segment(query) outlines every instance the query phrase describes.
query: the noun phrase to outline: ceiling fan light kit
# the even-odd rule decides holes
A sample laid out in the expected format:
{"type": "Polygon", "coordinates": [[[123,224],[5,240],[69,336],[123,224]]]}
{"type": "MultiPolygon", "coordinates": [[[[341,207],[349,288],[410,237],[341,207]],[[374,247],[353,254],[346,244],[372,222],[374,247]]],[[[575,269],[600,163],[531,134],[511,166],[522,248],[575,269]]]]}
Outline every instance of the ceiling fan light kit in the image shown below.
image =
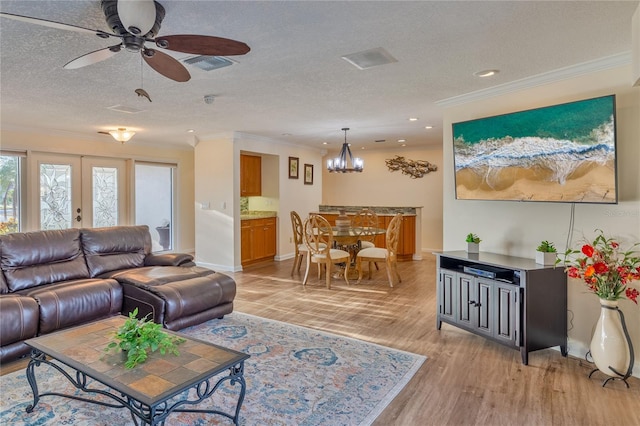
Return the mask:
{"type": "Polygon", "coordinates": [[[0,16],[19,21],[64,30],[96,35],[100,38],[107,39],[112,37],[120,39],[120,43],[88,53],[70,61],[64,65],[64,69],[75,69],[101,62],[120,52],[122,49],[140,54],[148,65],[163,76],[178,82],[187,82],[191,77],[185,66],[175,58],[162,52],[145,46],[146,43],[153,43],[157,48],[191,54],[213,56],[223,56],[244,55],[250,51],[250,47],[243,42],[219,37],[200,35],[171,35],[154,38],[159,32],[166,13],[164,7],[158,2],[151,0],[101,0],[101,6],[106,22],[112,33],[44,19],[0,12],[0,16]]]}
{"type": "Polygon", "coordinates": [[[327,170],[331,173],[353,173],[362,172],[364,164],[362,159],[357,157],[353,157],[348,143],[346,134],[349,128],[342,128],[341,130],[345,132],[345,139],[340,152],[339,156],[333,159],[329,159],[327,162],[327,170]]]}
{"type": "Polygon", "coordinates": [[[116,130],[112,130],[108,132],[115,140],[123,144],[131,139],[135,134],[135,132],[131,131],[129,131],[125,128],[119,128],[116,130]]]}

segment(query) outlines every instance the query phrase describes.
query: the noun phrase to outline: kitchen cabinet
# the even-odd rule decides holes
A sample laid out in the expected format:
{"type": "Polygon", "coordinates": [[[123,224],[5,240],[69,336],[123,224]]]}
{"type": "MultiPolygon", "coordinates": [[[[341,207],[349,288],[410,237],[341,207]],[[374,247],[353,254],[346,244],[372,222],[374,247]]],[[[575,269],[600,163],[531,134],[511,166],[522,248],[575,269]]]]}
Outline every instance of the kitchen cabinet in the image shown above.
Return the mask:
{"type": "Polygon", "coordinates": [[[277,232],[276,217],[271,218],[245,219],[241,221],[241,262],[242,266],[246,266],[257,263],[274,259],[276,252],[276,238],[277,232]]]}
{"type": "Polygon", "coordinates": [[[567,295],[566,276],[563,269],[535,264],[535,260],[490,253],[470,254],[464,251],[436,252],[437,259],[437,328],[440,329],[443,322],[453,325],[520,351],[523,364],[527,365],[529,352],[558,345],[563,356],[567,356],[567,295]]]}
{"type": "Polygon", "coordinates": [[[261,157],[252,155],[240,154],[240,180],[241,196],[262,196],[261,173],[261,157]]]}

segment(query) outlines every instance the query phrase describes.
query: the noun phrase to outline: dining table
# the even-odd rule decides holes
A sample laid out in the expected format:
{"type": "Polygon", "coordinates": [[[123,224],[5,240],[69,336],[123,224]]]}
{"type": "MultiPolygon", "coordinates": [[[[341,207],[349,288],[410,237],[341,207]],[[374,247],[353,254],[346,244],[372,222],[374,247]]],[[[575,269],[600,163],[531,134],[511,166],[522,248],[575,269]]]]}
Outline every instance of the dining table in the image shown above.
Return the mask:
{"type": "Polygon", "coordinates": [[[355,227],[351,226],[347,227],[340,227],[334,226],[331,227],[334,243],[334,248],[345,250],[351,254],[351,264],[349,278],[357,277],[358,273],[355,267],[356,265],[356,256],[362,247],[360,243],[364,240],[372,240],[378,235],[385,234],[387,230],[383,228],[367,227],[355,227]]]}

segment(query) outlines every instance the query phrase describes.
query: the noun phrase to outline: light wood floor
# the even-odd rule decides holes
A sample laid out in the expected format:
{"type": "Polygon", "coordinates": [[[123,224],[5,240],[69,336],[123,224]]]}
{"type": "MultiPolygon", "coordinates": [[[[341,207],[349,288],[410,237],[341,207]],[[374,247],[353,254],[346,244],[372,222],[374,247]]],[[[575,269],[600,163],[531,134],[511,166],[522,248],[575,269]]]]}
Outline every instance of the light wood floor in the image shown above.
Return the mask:
{"type": "MultiPolygon", "coordinates": [[[[629,390],[619,380],[602,388],[600,379],[587,379],[592,367],[582,360],[574,358],[563,358],[557,350],[549,349],[530,353],[528,367],[521,364],[519,352],[445,324],[440,331],[436,330],[435,259],[427,254],[425,260],[398,263],[403,282],[389,289],[383,265],[371,280],[349,286],[334,278],[331,291],[325,288],[324,279],[316,280],[315,268],[305,289],[301,284],[304,268],[292,278],[290,274],[292,260],[256,266],[233,275],[238,285],[235,307],[237,311],[323,330],[427,356],[427,360],[408,384],[375,422],[375,426],[452,425],[640,425],[640,379],[631,378],[629,390]]],[[[24,367],[24,362],[2,368],[3,373],[24,367]]]]}
{"type": "Polygon", "coordinates": [[[343,280],[333,279],[331,291],[325,288],[324,279],[317,280],[314,270],[305,289],[301,286],[304,264],[299,275],[290,276],[292,260],[267,264],[234,274],[238,287],[235,305],[237,311],[332,332],[427,356],[427,360],[410,382],[375,422],[376,426],[444,425],[640,425],[640,379],[631,378],[628,390],[620,380],[601,388],[601,380],[586,378],[592,367],[584,361],[576,358],[563,358],[558,350],[548,349],[530,353],[528,366],[522,365],[519,352],[445,324],[439,332],[436,328],[435,259],[430,254],[422,261],[402,262],[398,265],[403,282],[389,289],[383,265],[371,280],[347,287],[343,280]]]}

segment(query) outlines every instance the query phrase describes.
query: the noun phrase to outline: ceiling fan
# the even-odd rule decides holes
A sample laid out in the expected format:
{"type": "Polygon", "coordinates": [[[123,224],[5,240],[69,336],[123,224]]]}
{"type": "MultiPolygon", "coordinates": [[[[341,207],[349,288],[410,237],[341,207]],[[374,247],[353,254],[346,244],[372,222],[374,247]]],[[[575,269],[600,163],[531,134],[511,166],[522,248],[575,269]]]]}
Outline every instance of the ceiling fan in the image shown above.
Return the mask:
{"type": "Polygon", "coordinates": [[[63,68],[68,69],[76,69],[108,59],[124,49],[133,52],[139,52],[146,63],[161,75],[178,82],[188,81],[191,77],[187,69],[175,58],[154,48],[147,47],[145,43],[153,43],[159,48],[179,52],[210,56],[221,56],[244,55],[250,51],[250,47],[243,42],[214,36],[182,34],[156,37],[165,16],[165,9],[161,4],[153,0],[101,0],[101,5],[107,23],[113,33],[43,19],[1,12],[2,17],[53,28],[92,34],[104,39],[115,38],[120,39],[120,43],[85,54],[66,63],[63,68]]]}

